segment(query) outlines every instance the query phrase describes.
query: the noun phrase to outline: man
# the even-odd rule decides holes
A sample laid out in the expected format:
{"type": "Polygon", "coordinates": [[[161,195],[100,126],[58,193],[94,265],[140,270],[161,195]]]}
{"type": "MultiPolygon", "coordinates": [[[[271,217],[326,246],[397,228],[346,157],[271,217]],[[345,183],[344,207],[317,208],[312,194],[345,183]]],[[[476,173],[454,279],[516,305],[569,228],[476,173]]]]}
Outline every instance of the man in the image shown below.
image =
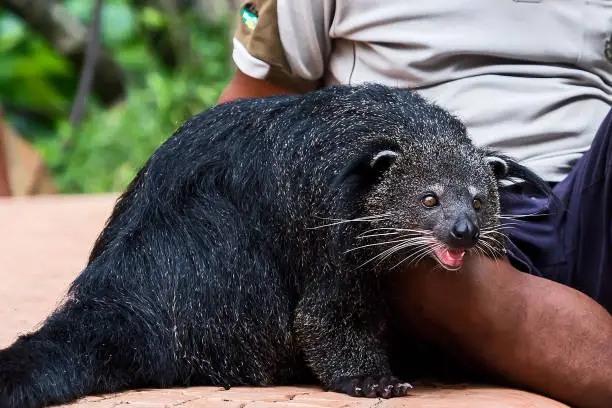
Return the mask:
{"type": "Polygon", "coordinates": [[[567,0],[462,1],[358,0],[344,1],[320,0],[293,2],[286,0],[261,0],[244,3],[234,42],[234,61],[239,69],[220,99],[220,103],[238,98],[302,92],[339,83],[376,82],[413,89],[463,119],[475,143],[494,147],[523,161],[552,184],[564,207],[555,207],[540,198],[517,193],[511,186],[502,192],[503,209],[515,225],[508,232],[512,240],[508,258],[500,263],[477,257],[469,258],[460,274],[429,274],[427,265],[403,275],[392,285],[407,323],[438,344],[459,351],[512,382],[579,407],[612,407],[612,272],[612,121],[612,52],[608,40],[612,26],[612,5],[607,1],[578,2],[567,0]]]}

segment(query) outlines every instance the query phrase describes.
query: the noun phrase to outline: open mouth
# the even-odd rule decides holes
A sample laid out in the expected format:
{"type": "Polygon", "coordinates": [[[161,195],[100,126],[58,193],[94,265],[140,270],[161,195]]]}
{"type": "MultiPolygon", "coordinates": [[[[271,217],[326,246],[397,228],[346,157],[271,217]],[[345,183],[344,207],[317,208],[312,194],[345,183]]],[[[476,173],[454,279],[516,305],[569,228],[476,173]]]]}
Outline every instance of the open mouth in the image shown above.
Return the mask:
{"type": "Polygon", "coordinates": [[[445,246],[436,245],[433,249],[434,256],[440,265],[444,268],[451,271],[455,271],[461,268],[463,263],[463,259],[465,254],[465,249],[459,248],[460,249],[450,248],[444,245],[445,246]]]}

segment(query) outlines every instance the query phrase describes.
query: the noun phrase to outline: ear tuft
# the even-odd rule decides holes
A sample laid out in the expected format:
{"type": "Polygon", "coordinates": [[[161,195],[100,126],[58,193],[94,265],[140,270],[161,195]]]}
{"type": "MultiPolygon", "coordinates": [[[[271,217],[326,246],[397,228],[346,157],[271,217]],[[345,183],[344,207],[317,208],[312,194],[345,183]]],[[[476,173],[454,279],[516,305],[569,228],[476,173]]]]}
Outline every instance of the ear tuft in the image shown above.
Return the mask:
{"type": "Polygon", "coordinates": [[[370,167],[378,172],[384,172],[390,168],[393,163],[399,155],[399,153],[395,151],[389,150],[384,150],[375,154],[372,158],[369,163],[370,167]]]}
{"type": "Polygon", "coordinates": [[[500,179],[507,178],[509,171],[509,166],[507,162],[503,158],[495,156],[486,156],[485,160],[491,168],[496,178],[500,179]]]}

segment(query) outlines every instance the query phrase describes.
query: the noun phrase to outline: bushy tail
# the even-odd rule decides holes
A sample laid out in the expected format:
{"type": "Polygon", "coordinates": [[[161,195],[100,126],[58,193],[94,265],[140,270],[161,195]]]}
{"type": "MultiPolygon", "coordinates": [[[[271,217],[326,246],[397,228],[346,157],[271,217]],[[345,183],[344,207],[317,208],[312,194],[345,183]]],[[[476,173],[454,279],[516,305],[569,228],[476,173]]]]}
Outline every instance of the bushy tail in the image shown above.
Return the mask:
{"type": "Polygon", "coordinates": [[[38,331],[20,338],[8,348],[0,351],[0,408],[36,408],[71,402],[83,396],[116,392],[130,388],[165,386],[172,385],[175,376],[168,344],[162,344],[165,337],[155,333],[152,319],[146,322],[134,313],[126,312],[125,305],[107,298],[77,302],[70,301],[52,315],[38,331]]]}
{"type": "Polygon", "coordinates": [[[20,337],[15,343],[8,348],[0,351],[0,407],[7,408],[36,408],[70,402],[85,392],[90,379],[81,357],[73,345],[69,344],[62,344],[45,337],[39,331],[32,334],[20,337]]]}

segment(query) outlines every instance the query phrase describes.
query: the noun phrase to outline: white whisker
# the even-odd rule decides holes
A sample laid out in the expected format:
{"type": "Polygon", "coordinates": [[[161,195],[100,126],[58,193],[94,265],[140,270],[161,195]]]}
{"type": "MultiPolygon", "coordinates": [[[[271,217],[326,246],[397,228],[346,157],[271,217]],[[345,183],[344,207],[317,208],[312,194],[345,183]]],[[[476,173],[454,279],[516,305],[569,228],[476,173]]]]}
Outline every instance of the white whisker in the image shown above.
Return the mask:
{"type": "Polygon", "coordinates": [[[411,246],[405,242],[407,241],[402,241],[402,243],[400,243],[380,253],[369,259],[357,267],[359,268],[369,263],[386,254],[387,254],[379,263],[388,256],[392,255],[393,253],[402,249],[406,247],[411,246]]]}
{"type": "Polygon", "coordinates": [[[416,237],[406,241],[406,243],[397,245],[392,248],[390,248],[375,256],[366,262],[366,263],[380,258],[377,265],[380,265],[383,261],[397,252],[403,249],[410,247],[416,247],[427,246],[433,243],[433,239],[428,237],[416,237]]]}
{"type": "Polygon", "coordinates": [[[496,251],[494,247],[489,243],[485,241],[487,240],[480,240],[479,242],[483,249],[488,255],[487,257],[494,259],[496,258],[496,251]]]}
{"type": "Polygon", "coordinates": [[[542,216],[546,214],[540,214],[534,213],[532,214],[503,214],[499,215],[499,218],[510,219],[525,218],[529,217],[533,217],[542,216]]]}
{"type": "Polygon", "coordinates": [[[339,219],[320,217],[316,217],[325,220],[335,221],[334,222],[327,224],[317,226],[313,227],[307,227],[307,229],[316,229],[338,225],[347,223],[360,222],[372,222],[381,221],[387,219],[392,215],[389,212],[384,214],[367,216],[351,219],[339,219]]]}
{"type": "Polygon", "coordinates": [[[412,260],[410,264],[416,264],[422,260],[427,256],[435,253],[436,250],[445,247],[445,245],[437,242],[429,248],[428,247],[429,251],[423,253],[419,256],[412,260]]]}
{"type": "Polygon", "coordinates": [[[410,239],[408,238],[404,239],[396,240],[389,241],[386,241],[374,243],[363,245],[347,250],[344,252],[345,254],[360,249],[368,247],[377,246],[395,243],[404,243],[406,242],[410,239]]]}
{"type": "Polygon", "coordinates": [[[390,231],[396,233],[407,233],[423,235],[431,235],[430,231],[418,229],[395,228],[389,227],[379,227],[381,228],[377,228],[371,229],[360,234],[359,236],[362,236],[371,233],[382,231],[390,231]]]}
{"type": "Polygon", "coordinates": [[[434,253],[436,249],[445,247],[445,245],[440,243],[436,241],[431,241],[426,247],[422,248],[412,253],[397,264],[390,269],[392,269],[407,261],[408,261],[408,265],[414,265],[416,264],[426,257],[434,253]]]}
{"type": "Polygon", "coordinates": [[[430,250],[430,245],[425,245],[424,247],[420,248],[414,248],[417,249],[415,252],[411,253],[395,265],[389,269],[391,269],[391,270],[395,268],[403,263],[409,260],[408,264],[410,265],[411,263],[410,259],[416,256],[419,254],[424,252],[426,255],[430,250]]]}
{"type": "Polygon", "coordinates": [[[388,232],[388,233],[368,234],[367,235],[361,234],[355,237],[358,239],[362,239],[378,237],[385,236],[396,235],[401,234],[398,232],[388,232]]]}

